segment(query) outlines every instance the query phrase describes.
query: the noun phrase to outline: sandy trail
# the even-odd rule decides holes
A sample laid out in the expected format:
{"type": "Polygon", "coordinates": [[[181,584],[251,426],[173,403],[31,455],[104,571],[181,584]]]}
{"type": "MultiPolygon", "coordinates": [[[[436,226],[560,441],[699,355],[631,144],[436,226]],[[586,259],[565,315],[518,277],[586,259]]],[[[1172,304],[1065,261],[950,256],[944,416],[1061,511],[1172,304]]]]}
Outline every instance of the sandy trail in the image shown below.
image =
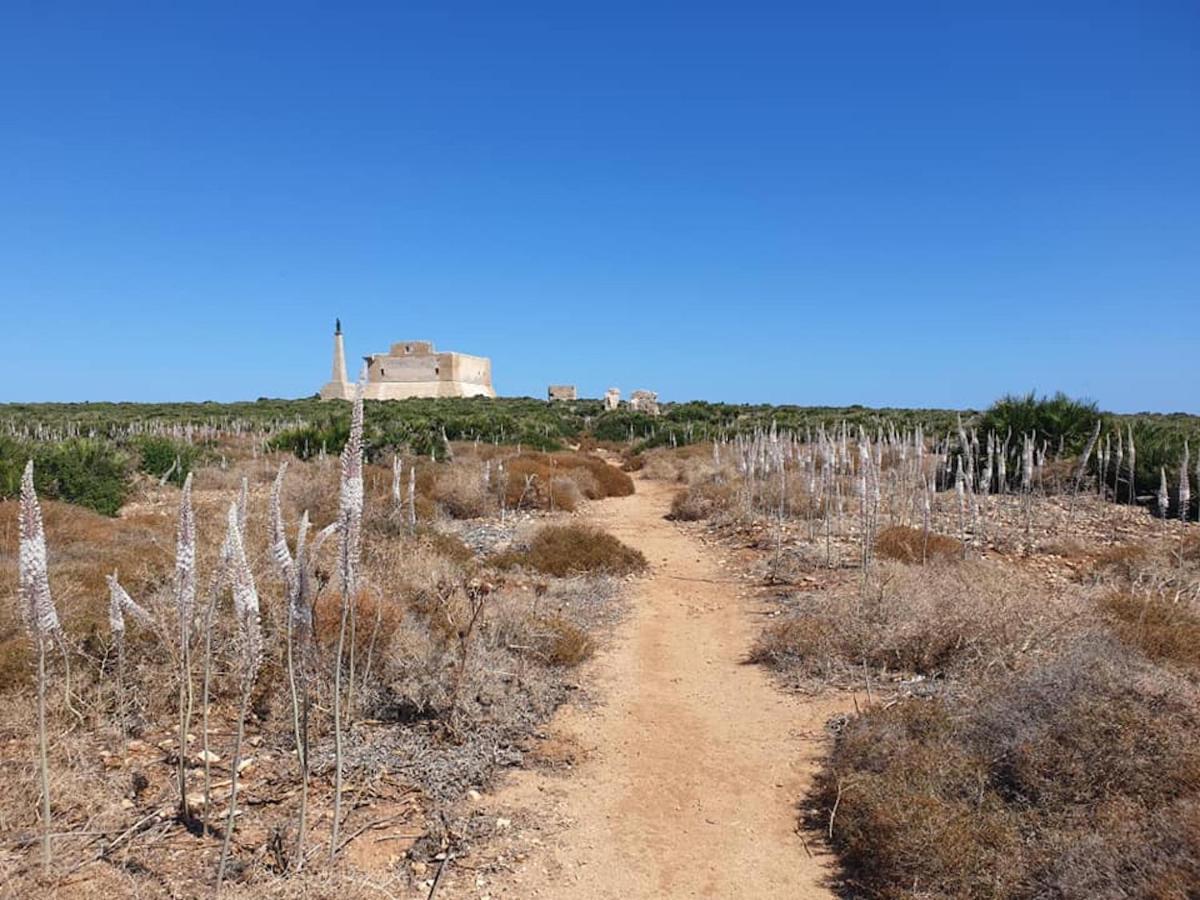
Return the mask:
{"type": "Polygon", "coordinates": [[[812,835],[805,842],[796,831],[797,803],[811,777],[827,718],[850,702],[845,696],[816,702],[786,695],[773,686],[760,668],[741,664],[758,626],[740,584],[719,567],[711,550],[664,518],[675,487],[639,479],[635,496],[593,504],[592,520],[646,555],[652,571],[633,588],[633,608],[587,676],[597,684],[602,703],[590,710],[564,707],[548,729],[556,740],[581,746],[585,759],[569,779],[539,771],[522,772],[492,800],[497,809],[521,809],[523,821],[552,820],[565,824],[507,880],[487,885],[489,897],[618,898],[801,898],[834,896],[827,886],[832,861],[812,835]]]}

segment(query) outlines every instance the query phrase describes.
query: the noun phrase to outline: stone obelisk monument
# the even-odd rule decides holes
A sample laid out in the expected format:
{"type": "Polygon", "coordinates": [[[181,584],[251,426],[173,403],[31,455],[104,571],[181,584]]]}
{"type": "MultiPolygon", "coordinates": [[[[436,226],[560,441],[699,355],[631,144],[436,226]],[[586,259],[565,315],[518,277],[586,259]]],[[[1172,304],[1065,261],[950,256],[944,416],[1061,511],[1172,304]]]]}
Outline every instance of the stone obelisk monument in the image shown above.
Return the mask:
{"type": "Polygon", "coordinates": [[[335,319],[335,327],[331,381],[322,388],[319,394],[322,399],[352,399],[353,394],[351,386],[348,382],[346,373],[343,336],[340,324],[340,319],[335,319]]]}

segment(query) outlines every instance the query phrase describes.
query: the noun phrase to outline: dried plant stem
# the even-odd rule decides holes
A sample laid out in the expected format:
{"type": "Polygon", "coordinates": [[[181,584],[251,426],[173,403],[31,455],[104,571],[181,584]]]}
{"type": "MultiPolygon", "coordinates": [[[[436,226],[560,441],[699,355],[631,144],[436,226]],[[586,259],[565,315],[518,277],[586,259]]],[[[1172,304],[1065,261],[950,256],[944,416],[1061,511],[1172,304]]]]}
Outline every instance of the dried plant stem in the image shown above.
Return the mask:
{"type": "Polygon", "coordinates": [[[228,860],[236,811],[236,798],[237,794],[245,718],[254,681],[252,675],[244,674],[239,708],[235,741],[231,766],[231,780],[229,806],[217,874],[216,891],[220,893],[228,860]]]}
{"type": "Polygon", "coordinates": [[[41,787],[42,851],[43,873],[49,874],[51,863],[51,819],[47,733],[46,720],[46,639],[40,636],[37,641],[38,647],[37,706],[38,722],[39,760],[41,787]]]}
{"type": "Polygon", "coordinates": [[[335,770],[334,803],[330,849],[330,861],[334,859],[337,853],[340,830],[343,780],[343,730],[341,706],[342,680],[342,672],[345,640],[349,615],[349,599],[343,594],[341,608],[341,619],[335,657],[334,672],[333,711],[335,746],[335,770]]]}
{"type": "Polygon", "coordinates": [[[190,678],[190,654],[188,649],[186,623],[181,623],[181,644],[178,701],[179,711],[178,757],[177,774],[179,797],[179,815],[181,820],[186,822],[191,818],[187,799],[186,759],[187,749],[186,737],[191,713],[192,697],[190,678]]]}
{"type": "Polygon", "coordinates": [[[117,638],[116,642],[117,662],[117,708],[118,726],[122,755],[127,751],[127,703],[125,683],[125,663],[124,642],[123,638],[117,638]]]}
{"type": "Polygon", "coordinates": [[[348,659],[348,677],[346,687],[347,696],[345,714],[347,728],[352,724],[354,713],[355,679],[356,661],[356,597],[352,595],[348,601],[348,631],[349,643],[347,655],[348,659]]]}
{"type": "Polygon", "coordinates": [[[307,683],[305,680],[302,687],[298,684],[295,661],[294,629],[289,612],[286,636],[286,660],[292,700],[294,737],[298,762],[301,773],[301,791],[299,804],[296,847],[292,871],[298,873],[303,866],[307,821],[308,777],[307,715],[308,699],[307,683]]]}
{"type": "Polygon", "coordinates": [[[206,612],[204,628],[204,651],[202,693],[201,701],[202,709],[202,741],[204,772],[203,796],[205,821],[211,826],[211,764],[209,716],[212,664],[212,634],[213,616],[217,603],[217,590],[214,589],[206,612]]]}

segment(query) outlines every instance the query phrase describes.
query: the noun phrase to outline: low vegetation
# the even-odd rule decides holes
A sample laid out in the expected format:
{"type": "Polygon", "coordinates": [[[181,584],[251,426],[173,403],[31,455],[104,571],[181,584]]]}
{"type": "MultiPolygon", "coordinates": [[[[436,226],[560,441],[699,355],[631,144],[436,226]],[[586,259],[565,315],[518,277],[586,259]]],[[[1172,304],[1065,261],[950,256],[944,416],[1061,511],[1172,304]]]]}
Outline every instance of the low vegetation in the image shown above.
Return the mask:
{"type": "Polygon", "coordinates": [[[527,547],[509,551],[492,558],[491,563],[501,568],[524,567],[541,573],[562,577],[587,574],[628,575],[642,570],[648,565],[641,552],[630,548],[608,533],[588,525],[573,524],[542,526],[534,535],[527,547]]]}
{"type": "MultiPolygon", "coordinates": [[[[9,438],[7,454],[36,450],[21,502],[0,501],[0,591],[22,599],[0,609],[0,738],[13,765],[0,772],[0,819],[16,840],[0,858],[0,879],[26,897],[81,869],[98,885],[118,870],[120,892],[183,893],[237,883],[255,893],[319,887],[355,838],[370,832],[374,806],[408,795],[406,830],[435,829],[468,789],[487,786],[497,766],[520,762],[519,746],[568,694],[564,671],[587,661],[597,645],[593,630],[617,594],[613,577],[645,566],[641,556],[604,532],[575,523],[559,526],[553,514],[634,490],[629,477],[592,455],[533,452],[472,441],[444,443],[439,462],[407,452],[372,453],[353,422],[336,461],[327,448],[300,461],[270,454],[260,434],[134,434],[25,444],[9,438]],[[504,569],[463,540],[475,528],[488,535],[534,530],[504,569]],[[94,513],[80,498],[95,498],[74,477],[111,474],[122,489],[94,513]],[[47,729],[32,730],[38,698],[45,701],[47,729]],[[553,488],[559,480],[573,486],[572,506],[553,488]],[[530,489],[510,500],[514,471],[530,489]],[[37,766],[39,733],[45,737],[46,767],[37,766]],[[46,552],[33,553],[44,522],[46,552]],[[40,484],[48,499],[32,500],[40,484]]],[[[446,847],[439,838],[413,848],[412,859],[429,861],[446,847]]]]}
{"type": "Polygon", "coordinates": [[[910,698],[892,706],[872,708],[846,725],[820,775],[813,796],[812,825],[828,833],[845,867],[844,878],[850,887],[876,897],[1188,897],[1200,879],[1200,707],[1195,686],[1138,658],[1102,636],[1086,635],[1071,642],[1060,652],[1017,674],[930,699],[910,698]]]}
{"type": "Polygon", "coordinates": [[[838,855],[845,895],[886,898],[1191,897],[1200,877],[1200,541],[1194,533],[1194,454],[1200,433],[1186,416],[1148,421],[1099,415],[1093,406],[1062,398],[1006,398],[988,413],[989,432],[975,431],[968,420],[941,436],[836,429],[803,436],[769,431],[708,445],[647,450],[640,455],[643,475],[680,486],[671,513],[758,552],[754,567],[779,607],[750,650],[750,661],[769,667],[785,685],[816,692],[826,685],[856,691],[855,712],[840,723],[811,793],[802,800],[807,826],[827,839],[838,855]],[[1141,466],[1153,459],[1153,500],[1146,498],[1141,466]],[[1035,440],[1008,440],[1009,430],[1036,429],[1035,440]]]}

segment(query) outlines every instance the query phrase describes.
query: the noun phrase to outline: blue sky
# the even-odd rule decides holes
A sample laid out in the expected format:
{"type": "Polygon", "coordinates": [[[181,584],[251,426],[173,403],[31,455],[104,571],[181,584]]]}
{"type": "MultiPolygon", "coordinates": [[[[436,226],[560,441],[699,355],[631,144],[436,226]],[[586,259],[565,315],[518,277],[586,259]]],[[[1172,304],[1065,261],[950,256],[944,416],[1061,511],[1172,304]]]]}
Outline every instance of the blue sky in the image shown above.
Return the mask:
{"type": "Polygon", "coordinates": [[[352,358],[409,337],[491,357],[500,393],[542,395],[548,382],[573,382],[595,397],[608,386],[656,388],[665,399],[924,406],[982,406],[1005,391],[1066,389],[1115,410],[1200,410],[1200,8],[1194,2],[816,3],[457,3],[72,3],[9,1],[0,18],[0,401],[237,399],[312,394],[328,376],[331,324],[340,315],[352,358]]]}

